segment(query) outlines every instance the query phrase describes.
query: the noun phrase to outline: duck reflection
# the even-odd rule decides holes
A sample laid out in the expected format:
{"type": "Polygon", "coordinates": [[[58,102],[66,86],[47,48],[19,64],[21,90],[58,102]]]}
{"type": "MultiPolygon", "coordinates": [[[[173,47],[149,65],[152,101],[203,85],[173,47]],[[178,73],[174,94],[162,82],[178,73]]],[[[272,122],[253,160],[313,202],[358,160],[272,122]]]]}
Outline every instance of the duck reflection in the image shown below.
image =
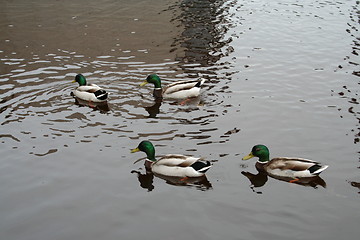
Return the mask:
{"type": "Polygon", "coordinates": [[[171,185],[180,186],[194,187],[195,189],[205,191],[211,189],[212,187],[211,183],[208,180],[206,176],[206,175],[199,177],[188,178],[185,180],[182,179],[184,178],[166,176],[157,174],[153,174],[156,176],[166,181],[166,183],[171,185]]]}
{"type": "Polygon", "coordinates": [[[145,109],[149,114],[148,118],[156,118],[157,114],[161,113],[160,112],[160,107],[162,103],[162,98],[155,98],[155,102],[152,106],[144,107],[145,109]]]}
{"type": "Polygon", "coordinates": [[[257,191],[256,192],[255,188],[263,187],[268,180],[268,175],[264,172],[259,172],[256,174],[255,174],[248,172],[242,171],[241,173],[249,179],[251,183],[250,188],[253,192],[260,194],[263,192],[257,191]]]}
{"type": "Polygon", "coordinates": [[[154,174],[150,171],[146,171],[145,174],[141,173],[141,172],[136,170],[132,170],[131,173],[136,173],[138,178],[139,184],[140,182],[140,187],[141,187],[148,190],[149,192],[153,190],[154,188],[153,182],[154,176],[154,174]]]}
{"type": "Polygon", "coordinates": [[[136,173],[141,187],[148,190],[149,192],[153,190],[155,188],[153,183],[154,181],[154,176],[164,180],[167,184],[177,186],[184,186],[194,188],[198,190],[205,191],[213,188],[212,187],[205,174],[203,177],[189,178],[184,179],[179,177],[173,177],[156,174],[152,172],[148,169],[145,170],[145,173],[142,173],[140,168],[140,170],[132,170],[131,173],[136,173]]]}
{"type": "MultiPolygon", "coordinates": [[[[269,175],[264,171],[257,169],[258,173],[256,174],[250,173],[252,172],[242,171],[241,173],[248,178],[251,183],[250,187],[253,192],[260,194],[263,192],[259,191],[256,191],[256,188],[259,188],[264,186],[268,180],[269,175]]],[[[322,178],[318,176],[313,176],[315,177],[300,178],[296,181],[292,182],[292,183],[304,186],[309,186],[315,188],[319,187],[317,186],[323,186],[321,187],[326,188],[326,183],[322,178]]],[[[281,181],[290,182],[294,178],[278,177],[270,176],[270,177],[281,181]]]]}
{"type": "Polygon", "coordinates": [[[106,112],[110,111],[110,109],[109,105],[107,101],[103,102],[95,103],[97,102],[91,102],[85,101],[72,95],[73,96],[75,100],[75,104],[79,106],[87,106],[96,110],[99,110],[101,112],[106,112]]]}

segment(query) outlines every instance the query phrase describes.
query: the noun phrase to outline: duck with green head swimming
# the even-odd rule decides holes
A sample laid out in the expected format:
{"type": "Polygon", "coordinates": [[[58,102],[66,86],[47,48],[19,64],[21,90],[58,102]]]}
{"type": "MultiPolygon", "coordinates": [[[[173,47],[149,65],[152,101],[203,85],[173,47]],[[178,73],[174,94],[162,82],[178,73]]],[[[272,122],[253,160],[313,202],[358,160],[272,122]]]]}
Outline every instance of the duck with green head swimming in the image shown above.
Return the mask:
{"type": "Polygon", "coordinates": [[[86,78],[81,74],[77,74],[74,81],[72,82],[77,82],[79,85],[72,93],[74,96],[84,101],[90,102],[99,103],[107,101],[108,97],[108,93],[105,90],[94,84],[87,84],[86,78]]]}
{"type": "Polygon", "coordinates": [[[286,178],[293,179],[289,182],[297,181],[302,178],[309,178],[318,176],[322,172],[329,166],[325,165],[322,165],[318,162],[312,160],[300,158],[294,158],[280,157],[274,158],[270,160],[270,156],[269,149],[264,145],[258,145],[254,146],[249,154],[241,160],[247,160],[257,156],[258,160],[256,164],[256,168],[260,171],[264,171],[270,175],[274,177],[286,178]]]}
{"type": "Polygon", "coordinates": [[[154,89],[153,94],[155,98],[174,99],[178,99],[176,100],[183,99],[194,98],[199,96],[201,88],[205,81],[205,79],[201,78],[196,80],[192,80],[178,81],[174,83],[170,84],[163,88],[162,86],[160,77],[156,74],[150,74],[143,83],[140,84],[141,87],[149,83],[154,84],[154,89]]]}
{"type": "Polygon", "coordinates": [[[177,154],[169,154],[162,157],[158,159],[155,158],[155,148],[150,141],[141,141],[137,148],[131,150],[132,153],[141,151],[146,153],[148,164],[148,166],[154,173],[166,176],[187,178],[194,177],[199,177],[204,176],[205,172],[210,169],[211,165],[210,161],[203,161],[199,158],[177,154]]]}

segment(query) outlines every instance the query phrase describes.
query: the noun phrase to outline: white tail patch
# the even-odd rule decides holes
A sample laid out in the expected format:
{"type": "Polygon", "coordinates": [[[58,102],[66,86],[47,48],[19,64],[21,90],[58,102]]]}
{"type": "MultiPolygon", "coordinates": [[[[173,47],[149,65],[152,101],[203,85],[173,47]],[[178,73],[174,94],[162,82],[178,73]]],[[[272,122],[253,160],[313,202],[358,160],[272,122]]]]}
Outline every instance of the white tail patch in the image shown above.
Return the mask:
{"type": "Polygon", "coordinates": [[[319,169],[314,172],[313,174],[317,175],[318,174],[319,174],[328,168],[328,165],[325,165],[323,166],[319,169]]]}

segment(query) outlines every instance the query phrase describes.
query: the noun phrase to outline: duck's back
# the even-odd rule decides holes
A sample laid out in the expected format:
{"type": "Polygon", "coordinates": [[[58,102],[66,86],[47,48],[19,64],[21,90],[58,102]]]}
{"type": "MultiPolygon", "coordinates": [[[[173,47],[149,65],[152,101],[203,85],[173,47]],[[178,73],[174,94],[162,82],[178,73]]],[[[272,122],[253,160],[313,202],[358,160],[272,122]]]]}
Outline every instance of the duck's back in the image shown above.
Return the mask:
{"type": "Polygon", "coordinates": [[[195,97],[199,96],[200,92],[201,85],[205,82],[205,79],[199,79],[199,80],[179,81],[171,84],[166,87],[163,92],[163,97],[166,98],[179,99],[195,97]]]}
{"type": "Polygon", "coordinates": [[[327,166],[322,166],[317,162],[312,160],[300,158],[289,158],[284,157],[280,158],[274,158],[268,163],[264,165],[264,169],[271,175],[275,176],[290,177],[310,177],[314,176],[318,174],[327,168],[327,166]],[[319,172],[315,171],[321,169],[323,169],[319,172]]]}

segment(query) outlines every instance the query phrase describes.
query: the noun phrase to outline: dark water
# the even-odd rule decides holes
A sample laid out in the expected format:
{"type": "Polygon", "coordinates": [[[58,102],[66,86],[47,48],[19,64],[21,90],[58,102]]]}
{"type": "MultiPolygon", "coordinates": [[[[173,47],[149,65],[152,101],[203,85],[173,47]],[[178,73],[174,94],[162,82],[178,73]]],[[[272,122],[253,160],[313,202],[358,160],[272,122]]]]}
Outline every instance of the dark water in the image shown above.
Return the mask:
{"type": "Polygon", "coordinates": [[[70,239],[339,239],[359,239],[359,96],[359,1],[353,1],[164,1],[92,1],[0,0],[0,107],[1,111],[0,212],[0,238],[9,240],[70,239]],[[247,177],[256,175],[255,161],[242,162],[241,158],[257,143],[267,144],[273,156],[293,156],[314,159],[330,166],[315,183],[292,184],[259,175],[250,182],[247,177]],[[130,150],[146,138],[156,144],[157,154],[179,153],[203,157],[214,162],[205,179],[185,183],[147,174],[141,162],[136,163],[144,154],[130,154],[130,150]],[[207,80],[201,97],[183,106],[171,101],[155,104],[149,87],[138,87],[148,74],[159,73],[165,83],[204,76],[207,80]],[[89,81],[104,87],[110,92],[109,109],[96,109],[76,104],[70,93],[76,86],[71,82],[77,73],[83,73],[89,81]]]}

